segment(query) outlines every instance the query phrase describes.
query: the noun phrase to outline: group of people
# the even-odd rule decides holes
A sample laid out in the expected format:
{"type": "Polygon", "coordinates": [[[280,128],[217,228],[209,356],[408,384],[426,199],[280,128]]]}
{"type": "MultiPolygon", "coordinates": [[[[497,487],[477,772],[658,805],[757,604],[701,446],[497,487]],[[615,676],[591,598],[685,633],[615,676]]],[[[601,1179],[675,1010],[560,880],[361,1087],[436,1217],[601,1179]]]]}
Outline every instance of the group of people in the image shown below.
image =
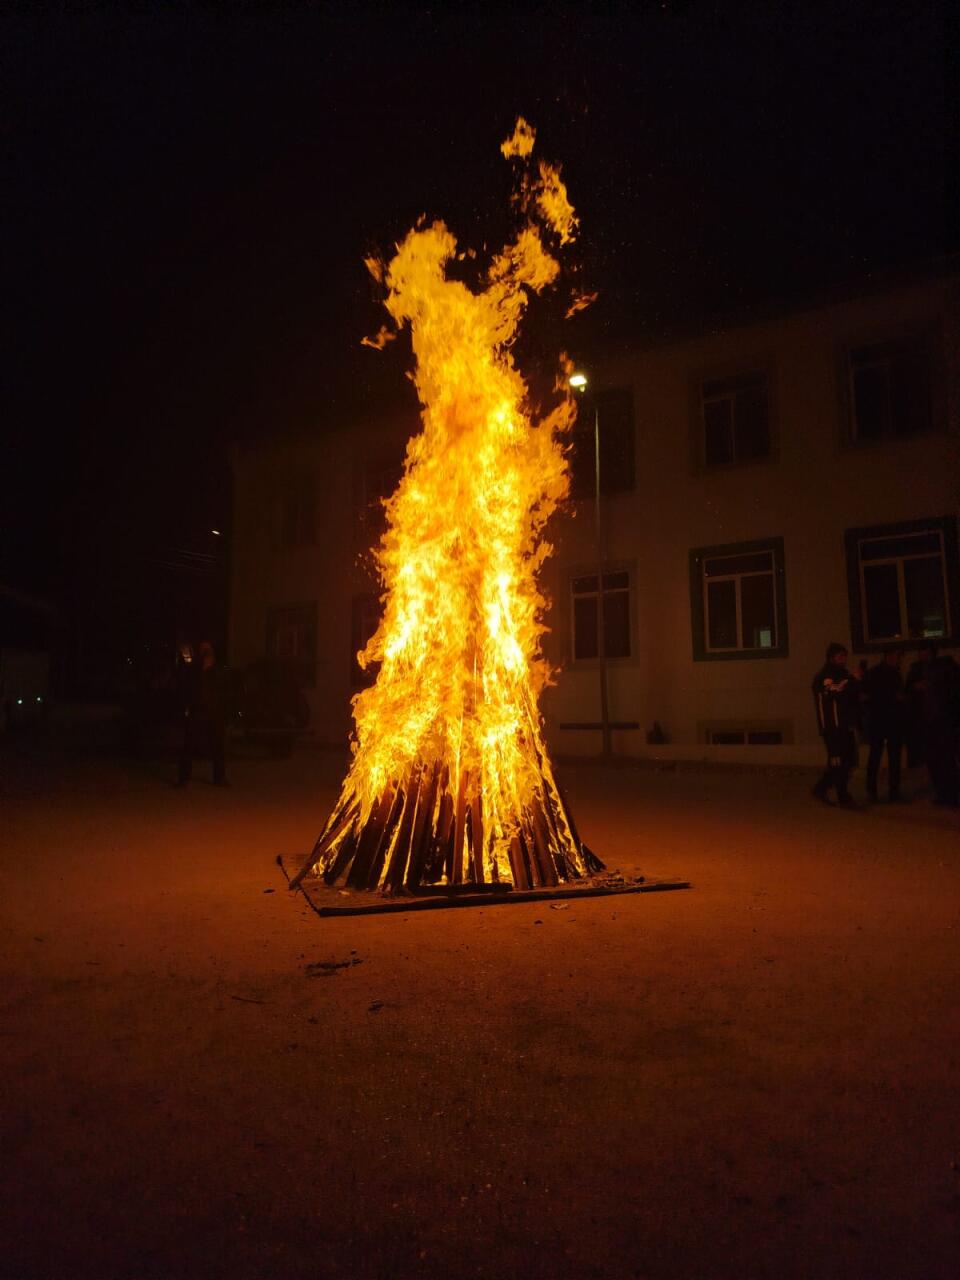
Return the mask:
{"type": "Polygon", "coordinates": [[[867,795],[872,802],[878,800],[878,779],[883,756],[887,757],[888,799],[899,802],[902,758],[906,748],[909,764],[925,762],[935,803],[955,807],[960,799],[960,774],[957,757],[960,740],[960,668],[951,656],[940,654],[934,644],[924,643],[904,678],[902,672],[903,650],[891,648],[872,668],[863,663],[856,672],[848,668],[848,649],[838,642],[827,647],[825,663],[814,678],[812,686],[820,732],[826,746],[827,766],[812,791],[819,800],[831,804],[830,791],[835,792],[837,804],[854,805],[848,782],[858,756],[858,733],[868,742],[867,795]]]}

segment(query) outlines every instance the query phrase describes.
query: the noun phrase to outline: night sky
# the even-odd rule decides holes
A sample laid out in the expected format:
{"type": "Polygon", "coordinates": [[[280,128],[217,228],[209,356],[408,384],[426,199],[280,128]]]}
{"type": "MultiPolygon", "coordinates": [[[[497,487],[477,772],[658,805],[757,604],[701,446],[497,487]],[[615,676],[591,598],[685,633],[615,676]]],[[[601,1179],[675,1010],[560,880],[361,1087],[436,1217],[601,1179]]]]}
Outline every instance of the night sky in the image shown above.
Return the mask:
{"type": "Polygon", "coordinates": [[[572,350],[603,350],[765,300],[783,299],[956,249],[956,224],[947,217],[946,17],[941,6],[915,4],[695,5],[462,7],[378,5],[254,6],[8,6],[0,22],[0,78],[3,82],[5,394],[0,582],[51,595],[75,612],[99,583],[99,611],[119,633],[129,628],[169,547],[207,550],[208,529],[228,519],[227,443],[332,427],[403,404],[402,357],[362,350],[358,340],[381,324],[379,304],[361,259],[373,249],[387,250],[421,212],[443,217],[466,244],[500,238],[510,173],[497,148],[520,112],[538,126],[540,153],[560,163],[582,223],[579,278],[601,298],[563,337],[572,350]]]}

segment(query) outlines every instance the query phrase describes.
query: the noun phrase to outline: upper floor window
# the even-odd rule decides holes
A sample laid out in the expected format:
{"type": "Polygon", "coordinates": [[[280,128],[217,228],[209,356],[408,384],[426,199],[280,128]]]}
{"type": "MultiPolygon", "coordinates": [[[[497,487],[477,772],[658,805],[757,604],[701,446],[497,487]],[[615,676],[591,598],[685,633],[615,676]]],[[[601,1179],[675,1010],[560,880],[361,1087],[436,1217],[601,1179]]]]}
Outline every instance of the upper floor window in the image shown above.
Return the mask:
{"type": "Polygon", "coordinates": [[[946,639],[955,634],[958,588],[956,520],[946,518],[850,530],[846,535],[852,630],[855,649],[922,639],[946,639]]]}
{"type": "Polygon", "coordinates": [[[782,538],[694,550],[690,560],[694,659],[786,656],[788,649],[782,538]]]}
{"type": "Polygon", "coordinates": [[[599,430],[600,480],[601,493],[608,494],[633,490],[635,482],[635,440],[633,398],[631,388],[617,388],[586,395],[580,406],[577,420],[572,436],[570,453],[571,497],[585,500],[594,496],[596,488],[596,435],[599,430]]]}
{"type": "Polygon", "coordinates": [[[921,339],[863,345],[847,352],[847,373],[850,415],[849,432],[852,442],[869,442],[888,438],[913,436],[930,430],[932,422],[930,355],[928,345],[921,339]]]}
{"type": "Polygon", "coordinates": [[[287,480],[281,485],[279,517],[279,543],[284,550],[316,543],[316,489],[314,476],[308,474],[287,480]]]}
{"type": "Polygon", "coordinates": [[[267,623],[267,649],[268,655],[290,665],[294,669],[301,684],[312,687],[316,681],[317,605],[311,604],[273,607],[268,610],[267,623]]]}
{"type": "MultiPolygon", "coordinates": [[[[605,658],[629,658],[631,651],[630,604],[630,576],[628,571],[604,571],[603,576],[603,630],[605,658]]],[[[573,655],[576,660],[598,659],[600,653],[600,614],[598,585],[599,575],[593,574],[574,577],[572,581],[573,655]]]]}
{"type": "Polygon", "coordinates": [[[768,381],[764,372],[752,372],[737,376],[703,381],[700,385],[700,414],[702,459],[705,469],[767,458],[771,451],[768,381]]]}

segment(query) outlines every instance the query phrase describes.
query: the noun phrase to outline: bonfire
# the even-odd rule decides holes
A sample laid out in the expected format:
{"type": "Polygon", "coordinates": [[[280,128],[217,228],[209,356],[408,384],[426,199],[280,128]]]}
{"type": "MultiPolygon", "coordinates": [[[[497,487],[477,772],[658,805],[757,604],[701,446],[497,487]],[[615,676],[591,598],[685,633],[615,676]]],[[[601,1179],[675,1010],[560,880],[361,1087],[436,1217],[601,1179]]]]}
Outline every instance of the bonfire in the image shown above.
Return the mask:
{"type": "Polygon", "coordinates": [[[404,325],[410,328],[423,427],[408,443],[403,477],[386,506],[386,530],[375,554],[382,587],[382,621],[358,661],[376,673],[374,683],[355,697],[352,760],[333,813],[293,884],[313,872],[332,882],[394,894],[430,886],[546,887],[588,876],[603,866],[581,841],[545,746],[539,699],[552,674],[542,652],[546,606],[537,575],[552,549],[544,535],[546,524],[568,492],[567,440],[577,410],[566,384],[569,370],[559,354],[556,405],[540,415],[533,409],[511,349],[530,296],[556,283],[560,269],[555,253],[574,239],[578,223],[557,168],[534,158],[535,131],[522,118],[500,150],[515,169],[515,201],[521,224],[516,237],[491,259],[479,288],[469,288],[455,268],[469,256],[442,222],[422,223],[409,232],[388,263],[370,259],[367,265],[382,287],[392,324],[369,342],[381,347],[404,325]]]}

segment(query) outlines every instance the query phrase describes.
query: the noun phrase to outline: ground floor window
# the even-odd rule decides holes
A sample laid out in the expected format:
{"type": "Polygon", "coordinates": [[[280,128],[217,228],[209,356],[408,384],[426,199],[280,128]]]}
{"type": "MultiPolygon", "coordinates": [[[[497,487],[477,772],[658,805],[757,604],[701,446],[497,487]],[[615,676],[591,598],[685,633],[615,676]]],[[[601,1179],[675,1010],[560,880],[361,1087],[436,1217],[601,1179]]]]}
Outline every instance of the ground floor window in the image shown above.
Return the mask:
{"type": "Polygon", "coordinates": [[[690,553],[690,575],[693,654],[695,660],[782,656],[787,654],[787,628],[782,538],[696,549],[690,553]]]}
{"type": "Polygon", "coordinates": [[[289,664],[294,668],[301,684],[306,687],[313,687],[316,681],[317,607],[315,603],[272,607],[267,612],[267,654],[272,657],[289,664]]]}
{"type": "MultiPolygon", "coordinates": [[[[603,650],[605,658],[625,658],[631,655],[630,594],[630,574],[627,570],[608,571],[603,572],[603,650]]],[[[595,573],[573,577],[572,582],[573,652],[575,660],[596,660],[600,655],[600,628],[599,575],[595,573]]]]}
{"type": "Polygon", "coordinates": [[[707,732],[707,742],[713,745],[783,745],[783,734],[781,730],[767,729],[752,729],[748,728],[730,729],[713,729],[707,732]]]}
{"type": "Polygon", "coordinates": [[[886,644],[916,642],[923,639],[944,640],[957,636],[958,582],[957,553],[957,525],[954,517],[932,519],[849,530],[846,535],[847,563],[854,649],[866,650],[886,644]]]}

